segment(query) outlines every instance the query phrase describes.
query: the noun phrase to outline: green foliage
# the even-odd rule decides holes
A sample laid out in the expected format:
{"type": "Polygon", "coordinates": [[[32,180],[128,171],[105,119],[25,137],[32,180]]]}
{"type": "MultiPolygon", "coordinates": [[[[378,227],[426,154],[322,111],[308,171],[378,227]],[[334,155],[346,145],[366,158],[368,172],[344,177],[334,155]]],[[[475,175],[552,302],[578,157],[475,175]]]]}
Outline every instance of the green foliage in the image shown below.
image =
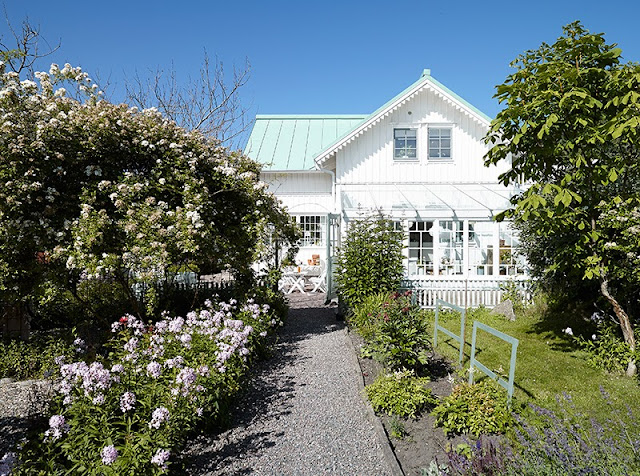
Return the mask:
{"type": "Polygon", "coordinates": [[[477,436],[481,434],[496,433],[503,433],[513,424],[513,418],[507,404],[506,394],[503,389],[498,389],[493,382],[485,380],[478,383],[472,384],[463,383],[456,386],[450,396],[444,398],[435,408],[432,413],[436,419],[436,424],[443,427],[445,432],[458,434],[467,433],[477,436]]]}
{"type": "Polygon", "coordinates": [[[370,321],[374,326],[369,328],[370,335],[363,350],[366,356],[371,356],[391,369],[418,369],[429,362],[432,348],[426,321],[422,312],[417,306],[411,304],[411,293],[409,291],[403,294],[395,292],[389,295],[378,310],[372,310],[370,321]]]}
{"type": "MultiPolygon", "coordinates": [[[[121,289],[110,293],[118,309],[124,303],[130,312],[151,316],[161,309],[159,296],[148,294],[142,303],[135,291],[140,284],[155,285],[186,269],[206,274],[227,270],[249,286],[252,279],[251,264],[270,247],[275,236],[283,245],[296,239],[295,225],[259,179],[261,165],[195,131],[186,131],[154,110],[140,110],[102,101],[87,75],[78,68],[52,66],[49,73],[39,73],[36,81],[20,81],[19,75],[0,66],[0,115],[6,119],[0,125],[0,232],[0,299],[9,304],[20,303],[22,310],[50,297],[47,293],[55,288],[69,291],[55,299],[54,318],[67,299],[74,315],[79,307],[95,318],[108,303],[83,298],[81,288],[91,281],[98,289],[107,284],[121,289]],[[85,92],[85,101],[70,98],[62,84],[85,92]]],[[[33,310],[36,319],[45,311],[33,310]]]]}
{"type": "Polygon", "coordinates": [[[413,418],[437,401],[427,386],[428,379],[424,377],[417,377],[410,371],[399,371],[394,373],[381,373],[373,383],[365,388],[365,392],[375,411],[397,416],[413,418]]]}
{"type": "Polygon", "coordinates": [[[210,303],[202,311],[189,313],[186,318],[163,315],[163,319],[155,324],[146,323],[130,315],[113,324],[114,336],[107,346],[110,350],[108,357],[100,358],[88,365],[84,362],[64,363],[60,368],[59,396],[53,402],[49,428],[30,440],[21,452],[16,474],[84,474],[107,475],[132,474],[165,474],[175,460],[175,453],[184,443],[187,436],[196,426],[219,422],[227,416],[232,399],[238,394],[245,373],[270,334],[276,329],[281,320],[268,308],[250,299],[243,305],[232,299],[228,302],[210,303]],[[111,451],[112,457],[105,456],[105,451],[111,451]]]}
{"type": "Polygon", "coordinates": [[[352,311],[348,318],[348,322],[355,330],[359,334],[367,341],[373,337],[383,315],[381,311],[390,300],[390,294],[386,292],[382,292],[366,296],[352,311]]]}
{"type": "Polygon", "coordinates": [[[638,234],[625,233],[624,229],[636,225],[640,184],[640,147],[637,109],[640,102],[640,64],[621,62],[621,50],[614,45],[606,44],[603,35],[590,33],[578,21],[563,27],[564,34],[551,45],[544,43],[538,48],[520,55],[511,65],[516,69],[497,90],[496,98],[506,106],[497,116],[486,139],[492,146],[485,159],[487,165],[508,159],[512,167],[499,178],[504,184],[528,182],[532,184],[512,200],[514,207],[506,213],[521,232],[524,252],[535,276],[548,291],[563,292],[567,289],[578,295],[599,290],[613,307],[628,342],[633,340],[628,319],[621,306],[636,314],[639,285],[637,259],[640,249],[638,234]],[[623,241],[622,250],[614,246],[623,241]],[[599,289],[588,281],[600,284],[599,289]]]}
{"type": "Polygon", "coordinates": [[[630,360],[637,360],[639,356],[637,350],[633,352],[620,334],[619,327],[613,323],[603,322],[598,325],[597,332],[593,334],[590,339],[580,336],[574,337],[578,344],[587,354],[587,362],[594,368],[603,370],[614,373],[621,373],[626,370],[630,360]]]}
{"type": "Polygon", "coordinates": [[[402,440],[407,436],[407,432],[404,423],[397,417],[395,416],[391,418],[389,423],[390,429],[390,436],[393,438],[402,440]]]}
{"type": "Polygon", "coordinates": [[[404,271],[402,263],[403,257],[402,232],[394,230],[393,222],[380,216],[372,216],[350,222],[344,242],[337,258],[337,272],[335,278],[340,297],[350,308],[354,308],[359,304],[369,295],[381,292],[390,292],[395,290],[399,287],[404,271]]]}
{"type": "MultiPolygon", "coordinates": [[[[640,474],[640,456],[637,437],[640,427],[638,419],[629,406],[623,411],[614,410],[610,418],[603,422],[599,421],[590,414],[584,414],[576,409],[570,396],[558,397],[560,408],[555,412],[532,405],[532,415],[529,421],[520,421],[520,429],[510,451],[505,454],[509,475],[540,476],[544,475],[589,474],[608,476],[622,476],[640,474]]],[[[612,406],[610,396],[601,388],[600,406],[612,406]]]]}
{"type": "Polygon", "coordinates": [[[12,340],[4,342],[0,340],[0,378],[10,377],[20,380],[35,378],[42,378],[52,374],[58,367],[55,362],[55,358],[61,355],[71,357],[74,353],[74,347],[65,338],[54,336],[42,336],[34,335],[30,341],[12,340]]]}

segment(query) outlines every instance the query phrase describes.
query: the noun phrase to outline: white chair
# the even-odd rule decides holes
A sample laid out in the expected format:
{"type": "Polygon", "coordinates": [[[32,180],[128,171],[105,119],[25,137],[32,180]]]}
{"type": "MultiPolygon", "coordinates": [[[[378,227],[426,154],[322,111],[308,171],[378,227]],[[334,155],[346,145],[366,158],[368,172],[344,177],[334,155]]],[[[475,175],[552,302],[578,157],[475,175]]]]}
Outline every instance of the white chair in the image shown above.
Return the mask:
{"type": "Polygon", "coordinates": [[[326,281],[327,273],[327,268],[326,264],[324,260],[320,260],[320,269],[321,271],[319,277],[310,277],[309,280],[314,287],[311,292],[315,292],[317,291],[327,293],[326,281]]]}

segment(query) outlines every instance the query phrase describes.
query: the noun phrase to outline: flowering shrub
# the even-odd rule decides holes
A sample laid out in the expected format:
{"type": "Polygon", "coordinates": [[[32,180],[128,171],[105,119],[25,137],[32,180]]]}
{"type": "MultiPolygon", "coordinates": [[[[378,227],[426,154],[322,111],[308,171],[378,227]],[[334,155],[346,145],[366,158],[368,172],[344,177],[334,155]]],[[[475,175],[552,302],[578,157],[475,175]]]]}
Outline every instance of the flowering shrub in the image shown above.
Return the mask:
{"type": "Polygon", "coordinates": [[[379,320],[382,316],[381,310],[388,301],[390,294],[385,291],[380,293],[372,294],[365,297],[360,304],[355,307],[348,318],[348,322],[351,327],[366,340],[372,339],[379,324],[379,320]]]}
{"type": "Polygon", "coordinates": [[[395,292],[390,294],[379,309],[370,311],[369,323],[375,323],[375,327],[371,331],[364,350],[365,355],[370,355],[392,369],[416,369],[428,363],[432,348],[427,325],[423,315],[419,308],[411,303],[411,291],[402,294],[395,292]]]}
{"type": "Polygon", "coordinates": [[[109,344],[111,350],[109,357],[89,364],[83,361],[70,362],[60,359],[59,396],[53,405],[49,426],[38,439],[30,442],[20,456],[17,474],[78,472],[84,474],[162,474],[170,467],[173,449],[182,442],[189,431],[205,416],[209,419],[218,418],[231,397],[239,390],[240,378],[246,370],[251,353],[280,321],[272,313],[269,307],[249,300],[243,305],[232,300],[215,304],[208,301],[205,309],[187,314],[186,318],[166,315],[152,326],[129,314],[111,325],[114,337],[109,344]]]}
{"type": "MultiPolygon", "coordinates": [[[[443,474],[456,475],[511,475],[515,476],[560,475],[587,475],[618,476],[640,474],[640,442],[638,435],[640,421],[628,406],[626,412],[613,410],[612,417],[603,423],[587,415],[577,412],[571,401],[571,397],[565,394],[559,401],[560,409],[556,412],[530,404],[531,413],[527,421],[517,415],[518,424],[513,441],[504,440],[498,445],[483,436],[464,453],[449,451],[449,470],[443,474]]],[[[610,398],[602,388],[603,403],[611,405],[610,398]]]]}
{"type": "MultiPolygon", "coordinates": [[[[295,238],[295,226],[259,177],[260,165],[237,152],[230,151],[197,132],[185,131],[153,109],[140,111],[123,105],[112,105],[102,99],[86,74],[78,68],[53,65],[48,73],[36,73],[36,81],[22,80],[0,62],[0,283],[0,297],[6,302],[20,302],[56,288],[43,285],[52,281],[75,292],[79,282],[106,282],[121,288],[136,315],[154,314],[159,310],[153,286],[148,286],[147,309],[141,308],[133,290],[136,283],[152,284],[184,269],[212,272],[228,269],[250,279],[250,266],[267,245],[266,236],[274,231],[282,243],[295,238]],[[62,84],[71,85],[88,96],[84,102],[70,98],[62,84]]],[[[90,309],[91,300],[76,299],[90,309]]]]}
{"type": "Polygon", "coordinates": [[[598,321],[597,326],[597,331],[588,338],[579,335],[575,336],[571,328],[567,328],[563,331],[572,338],[588,354],[586,359],[590,366],[610,372],[622,373],[627,369],[629,362],[638,360],[638,350],[632,351],[621,335],[619,326],[612,322],[608,322],[603,319],[598,321]]]}

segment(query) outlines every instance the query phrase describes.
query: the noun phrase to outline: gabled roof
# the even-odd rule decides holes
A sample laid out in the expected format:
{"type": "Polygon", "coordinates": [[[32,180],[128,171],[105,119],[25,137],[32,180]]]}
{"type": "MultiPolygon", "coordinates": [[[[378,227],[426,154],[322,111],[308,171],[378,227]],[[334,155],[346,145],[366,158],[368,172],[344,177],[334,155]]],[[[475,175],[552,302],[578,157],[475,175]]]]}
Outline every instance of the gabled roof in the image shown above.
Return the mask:
{"type": "Polygon", "coordinates": [[[359,124],[365,119],[368,115],[258,115],[243,153],[262,164],[264,170],[310,170],[315,168],[314,156],[319,152],[359,124]]]}
{"type": "Polygon", "coordinates": [[[491,118],[450,90],[432,77],[429,70],[425,69],[419,79],[371,114],[367,115],[258,115],[244,151],[245,154],[262,164],[265,171],[304,170],[320,168],[338,151],[386,117],[426,88],[431,90],[434,94],[482,125],[490,126],[491,118]]]}
{"type": "Polygon", "coordinates": [[[321,151],[313,158],[319,168],[338,151],[400,107],[424,89],[428,88],[439,97],[470,117],[477,122],[488,127],[491,122],[491,118],[446,87],[432,77],[429,69],[425,69],[419,79],[375,111],[358,125],[321,151]]]}

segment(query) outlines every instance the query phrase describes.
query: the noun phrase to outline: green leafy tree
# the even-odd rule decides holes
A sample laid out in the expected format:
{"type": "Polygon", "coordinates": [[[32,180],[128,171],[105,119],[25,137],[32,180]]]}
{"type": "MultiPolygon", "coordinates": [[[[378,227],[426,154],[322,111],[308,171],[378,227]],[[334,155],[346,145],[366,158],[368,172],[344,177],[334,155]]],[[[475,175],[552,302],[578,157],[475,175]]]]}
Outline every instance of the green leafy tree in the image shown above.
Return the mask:
{"type": "MultiPolygon", "coordinates": [[[[497,89],[496,98],[506,106],[495,118],[486,139],[492,146],[485,159],[487,165],[506,160],[511,161],[511,169],[499,178],[505,184],[526,182],[531,185],[513,200],[513,208],[502,215],[513,218],[516,225],[528,235],[525,240],[530,244],[538,239],[547,247],[534,246],[528,255],[534,272],[557,283],[563,280],[594,282],[602,295],[612,306],[626,342],[633,351],[636,345],[627,303],[637,302],[638,277],[629,267],[635,258],[622,260],[615,244],[618,236],[628,237],[625,226],[612,225],[616,220],[604,219],[613,212],[605,204],[621,205],[614,213],[623,221],[637,211],[639,173],[640,65],[621,62],[621,50],[614,44],[606,44],[603,34],[591,34],[578,21],[563,27],[564,34],[552,45],[544,43],[537,49],[525,52],[510,65],[516,69],[497,89]]],[[[640,250],[637,240],[626,239],[625,252],[637,255],[640,250]]],[[[627,372],[630,376],[636,372],[635,362],[630,361],[627,372]]]]}
{"type": "Polygon", "coordinates": [[[350,223],[342,248],[338,254],[336,281],[340,297],[352,308],[358,305],[369,295],[381,292],[389,292],[397,290],[404,272],[402,263],[403,257],[402,232],[394,230],[393,222],[381,216],[371,216],[356,220],[350,223]]]}

